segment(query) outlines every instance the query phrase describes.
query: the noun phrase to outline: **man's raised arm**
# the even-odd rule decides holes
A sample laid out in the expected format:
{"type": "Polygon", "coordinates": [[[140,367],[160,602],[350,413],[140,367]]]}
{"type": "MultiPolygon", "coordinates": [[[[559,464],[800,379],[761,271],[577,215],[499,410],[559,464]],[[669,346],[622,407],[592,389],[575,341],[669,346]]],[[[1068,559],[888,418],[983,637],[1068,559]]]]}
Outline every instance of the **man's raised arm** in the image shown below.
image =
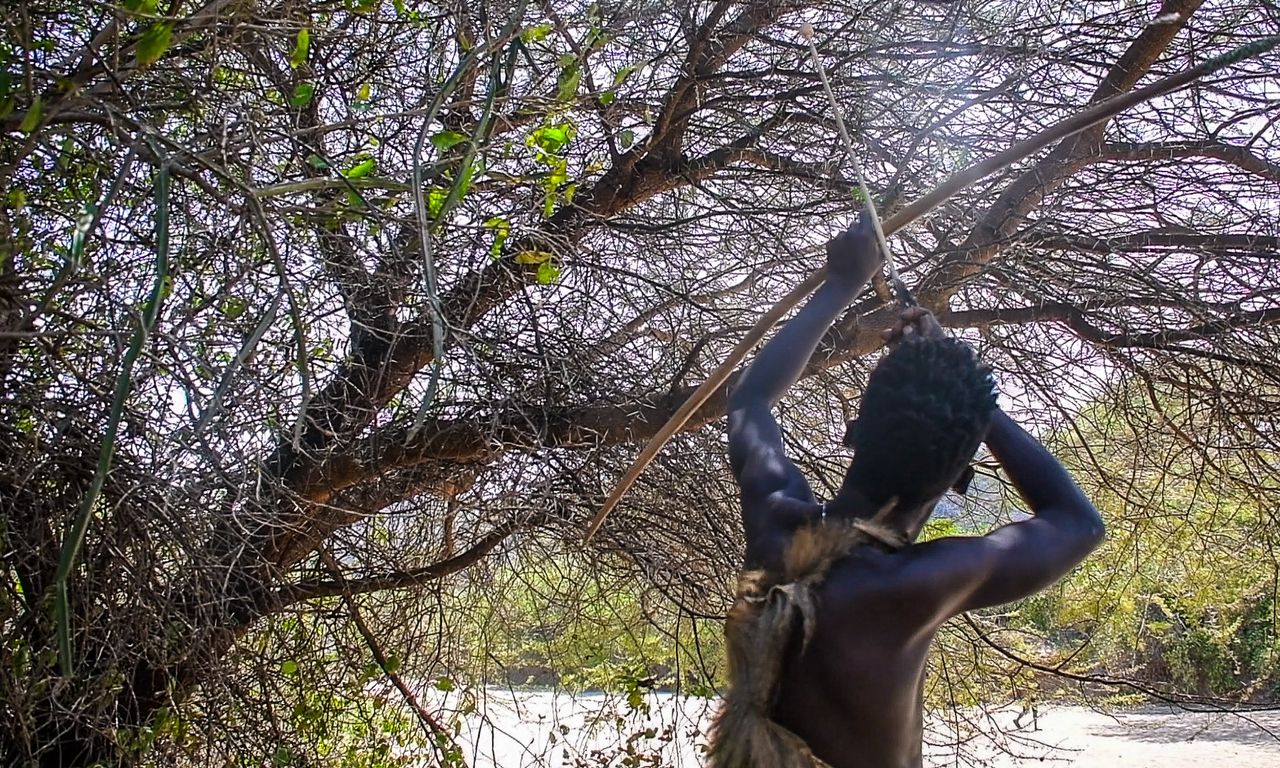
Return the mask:
{"type": "MultiPolygon", "coordinates": [[[[1034,516],[979,537],[947,537],[912,547],[913,562],[902,584],[913,584],[912,599],[905,601],[926,614],[918,617],[921,624],[935,625],[964,611],[1001,604],[1030,596],[1064,576],[1102,542],[1105,529],[1100,515],[1058,460],[1041,443],[1015,423],[1004,411],[996,410],[985,441],[1034,516]]],[[[909,334],[940,335],[944,332],[930,313],[915,307],[904,312],[901,327],[885,335],[890,344],[909,334]]]]}
{"type": "Polygon", "coordinates": [[[1097,511],[1057,459],[1037,440],[1020,427],[1005,412],[997,410],[987,436],[986,443],[1028,506],[1039,519],[1049,520],[1072,540],[1078,540],[1081,548],[1080,558],[1100,542],[1103,532],[1103,522],[1097,511]]]}
{"type": "MultiPolygon", "coordinates": [[[[728,406],[731,463],[741,483],[744,464],[761,454],[781,454],[781,437],[770,410],[799,377],[821,338],[841,311],[845,309],[882,263],[883,258],[876,244],[872,222],[864,212],[855,225],[828,243],[828,277],[805,305],[760,351],[733,388],[728,406]]],[[[770,483],[770,477],[752,478],[770,483]]]]}
{"type": "Polygon", "coordinates": [[[923,546],[936,547],[929,555],[941,580],[950,582],[948,603],[940,619],[969,610],[1002,604],[1029,596],[1061,579],[1103,541],[1104,525],[1100,515],[1059,462],[1042,444],[1001,411],[996,411],[986,442],[1035,517],[1007,525],[983,537],[942,539],[923,546]]]}
{"type": "Polygon", "coordinates": [[[802,521],[801,513],[786,514],[787,500],[809,503],[814,499],[807,482],[784,453],[782,435],[770,409],[799,377],[822,336],[880,266],[883,258],[876,244],[872,223],[865,213],[854,226],[828,243],[828,277],[802,309],[763,347],[735,385],[728,404],[729,460],[741,490],[743,522],[747,547],[746,562],[754,567],[780,555],[788,532],[802,521]]]}
{"type": "Polygon", "coordinates": [[[1064,576],[1102,542],[1105,530],[1101,516],[1060,463],[1043,445],[1019,426],[1004,411],[996,411],[986,443],[1034,515],[1031,519],[1005,526],[977,540],[980,551],[977,564],[979,579],[973,591],[961,602],[960,611],[997,605],[1026,597],[1048,586],[1064,576]]]}
{"type": "Polygon", "coordinates": [[[734,387],[729,406],[730,410],[756,404],[771,406],[795,383],[824,333],[873,275],[883,260],[875,241],[872,222],[865,212],[854,225],[827,244],[828,264],[827,278],[805,305],[759,352],[734,387]]]}

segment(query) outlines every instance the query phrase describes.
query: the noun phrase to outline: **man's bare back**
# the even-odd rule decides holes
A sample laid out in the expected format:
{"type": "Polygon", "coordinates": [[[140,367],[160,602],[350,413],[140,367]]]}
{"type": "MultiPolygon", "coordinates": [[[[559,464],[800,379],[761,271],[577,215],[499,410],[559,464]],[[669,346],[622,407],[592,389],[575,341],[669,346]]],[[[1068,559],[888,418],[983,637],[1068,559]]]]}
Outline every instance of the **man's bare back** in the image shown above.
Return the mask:
{"type": "Polygon", "coordinates": [[[867,767],[917,765],[921,761],[923,680],[927,654],[934,632],[902,625],[893,577],[906,553],[887,553],[869,545],[834,567],[817,596],[822,610],[803,654],[794,639],[784,667],[774,714],[776,720],[806,741],[814,752],[839,767],[842,756],[852,759],[847,764],[867,767]],[[835,621],[834,615],[858,620],[835,621]]]}
{"type": "Polygon", "coordinates": [[[989,376],[964,345],[945,339],[931,315],[919,309],[907,311],[888,341],[901,345],[872,373],[857,424],[850,425],[855,458],[836,498],[820,506],[805,479],[786,457],[771,408],[798,377],[827,327],[860,290],[880,263],[866,219],[828,245],[828,281],[760,353],[735,386],[729,405],[730,461],[741,488],[747,568],[776,573],[797,530],[835,520],[884,519],[910,543],[918,536],[939,498],[961,475],[980,440],[984,440],[1035,517],[981,536],[947,538],[893,549],[874,543],[863,544],[835,563],[816,587],[816,608],[808,644],[801,642],[801,622],[796,620],[768,717],[806,742],[813,755],[836,768],[913,768],[921,764],[922,693],[928,649],[940,625],[962,612],[1012,601],[1033,594],[1063,576],[1102,540],[1102,520],[1059,463],[1039,443],[995,407],[989,376]]]}

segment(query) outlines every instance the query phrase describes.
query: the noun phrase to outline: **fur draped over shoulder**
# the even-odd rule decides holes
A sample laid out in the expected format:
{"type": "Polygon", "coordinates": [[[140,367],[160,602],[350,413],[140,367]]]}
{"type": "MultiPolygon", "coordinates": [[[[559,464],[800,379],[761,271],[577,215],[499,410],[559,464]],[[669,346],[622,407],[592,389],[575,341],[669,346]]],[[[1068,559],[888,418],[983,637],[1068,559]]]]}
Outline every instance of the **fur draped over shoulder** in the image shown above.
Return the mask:
{"type": "Polygon", "coordinates": [[[781,572],[758,570],[744,571],[739,578],[735,602],[726,619],[726,643],[728,651],[729,686],[712,726],[709,755],[711,768],[826,768],[826,764],[814,756],[805,742],[771,718],[782,666],[797,616],[802,620],[803,642],[807,645],[814,629],[815,592],[825,579],[832,565],[862,543],[878,542],[896,549],[907,544],[903,536],[880,523],[887,509],[871,521],[861,520],[828,521],[799,528],[787,547],[781,572]]]}

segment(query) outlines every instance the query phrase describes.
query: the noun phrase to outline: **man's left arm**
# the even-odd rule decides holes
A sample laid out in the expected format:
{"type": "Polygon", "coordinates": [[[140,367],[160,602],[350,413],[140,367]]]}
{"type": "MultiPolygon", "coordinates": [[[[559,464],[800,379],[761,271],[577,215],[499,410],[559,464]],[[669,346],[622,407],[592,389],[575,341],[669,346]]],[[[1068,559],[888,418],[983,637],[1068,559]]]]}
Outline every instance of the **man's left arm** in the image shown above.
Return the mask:
{"type": "Polygon", "coordinates": [[[883,260],[876,243],[872,223],[865,213],[854,226],[828,243],[828,277],[802,309],[764,346],[733,388],[728,406],[730,464],[742,491],[744,524],[750,553],[755,539],[771,528],[766,517],[774,494],[801,501],[813,501],[807,482],[785,455],[781,433],[771,410],[784,393],[796,382],[824,333],[864,286],[883,260]]]}

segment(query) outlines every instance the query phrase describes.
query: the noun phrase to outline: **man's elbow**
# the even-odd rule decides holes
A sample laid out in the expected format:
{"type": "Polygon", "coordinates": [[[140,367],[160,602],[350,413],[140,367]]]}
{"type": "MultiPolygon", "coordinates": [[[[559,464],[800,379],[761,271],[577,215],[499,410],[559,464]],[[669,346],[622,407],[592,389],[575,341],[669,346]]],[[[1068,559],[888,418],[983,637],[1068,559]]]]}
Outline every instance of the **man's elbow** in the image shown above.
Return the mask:
{"type": "Polygon", "coordinates": [[[1104,522],[1099,512],[1091,503],[1084,501],[1078,511],[1077,517],[1078,521],[1077,530],[1082,546],[1086,547],[1086,552],[1091,552],[1099,546],[1105,539],[1106,530],[1104,522]]]}
{"type": "Polygon", "coordinates": [[[731,385],[728,396],[727,406],[727,410],[731,417],[736,412],[742,412],[751,406],[754,401],[758,399],[753,393],[753,389],[748,382],[739,381],[731,385]],[[745,383],[749,385],[745,387],[741,385],[745,383]]]}

